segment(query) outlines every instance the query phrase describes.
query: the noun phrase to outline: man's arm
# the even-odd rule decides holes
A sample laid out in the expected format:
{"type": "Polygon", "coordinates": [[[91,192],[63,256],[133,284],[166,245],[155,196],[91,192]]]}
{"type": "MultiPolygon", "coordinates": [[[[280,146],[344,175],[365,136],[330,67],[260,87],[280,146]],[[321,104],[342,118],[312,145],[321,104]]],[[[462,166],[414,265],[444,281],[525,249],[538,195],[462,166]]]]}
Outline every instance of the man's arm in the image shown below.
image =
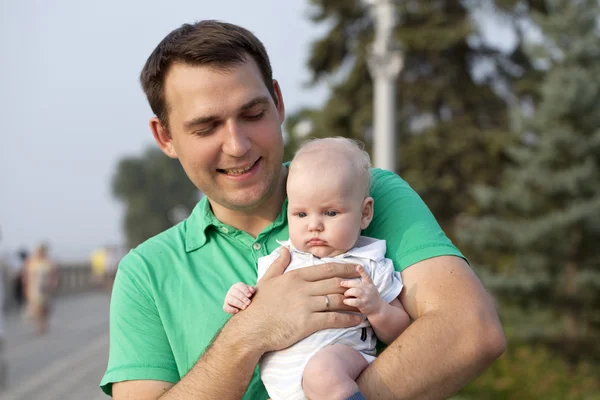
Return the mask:
{"type": "Polygon", "coordinates": [[[196,364],[181,381],[174,385],[168,382],[143,380],[119,382],[113,385],[113,398],[117,400],[124,399],[133,399],[140,400],[159,399],[163,400],[174,399],[240,399],[244,393],[259,359],[262,354],[261,348],[250,342],[246,336],[245,328],[233,317],[225,326],[212,344],[196,364]]]}
{"type": "Polygon", "coordinates": [[[402,272],[404,288],[400,298],[405,309],[415,321],[362,373],[357,381],[361,390],[367,399],[446,399],[482,372],[503,353],[506,345],[503,331],[491,298],[464,260],[454,256],[442,256],[420,261],[402,272]]]}
{"type": "Polygon", "coordinates": [[[352,309],[342,303],[344,289],[339,285],[343,278],[353,278],[359,276],[355,266],[347,264],[327,264],[296,270],[283,274],[289,263],[289,253],[286,249],[258,283],[251,305],[245,310],[233,316],[225,325],[204,354],[184,378],[175,385],[165,382],[141,380],[120,382],[113,385],[113,399],[118,400],[133,399],[137,400],[204,399],[239,399],[243,396],[258,361],[265,352],[283,349],[320,329],[349,327],[360,323],[360,316],[326,311],[325,294],[329,295],[329,311],[352,309]]]}

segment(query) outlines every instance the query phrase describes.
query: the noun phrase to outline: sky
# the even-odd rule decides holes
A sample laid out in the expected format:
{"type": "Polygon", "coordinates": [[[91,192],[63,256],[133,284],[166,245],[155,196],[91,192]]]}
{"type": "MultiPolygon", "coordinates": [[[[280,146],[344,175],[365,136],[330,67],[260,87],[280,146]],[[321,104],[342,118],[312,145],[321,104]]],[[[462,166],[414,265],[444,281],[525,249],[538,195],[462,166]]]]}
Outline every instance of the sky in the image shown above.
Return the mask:
{"type": "Polygon", "coordinates": [[[139,72],[150,53],[165,35],[182,24],[203,19],[217,19],[238,24],[252,31],[262,40],[270,56],[275,77],[280,82],[288,113],[305,106],[320,106],[328,95],[325,87],[310,89],[305,87],[310,75],[305,65],[312,40],[324,31],[308,21],[308,0],[201,1],[183,0],[158,1],[154,0],[106,0],[93,2],[77,0],[2,0],[0,4],[0,199],[0,254],[22,247],[30,249],[41,241],[49,242],[54,257],[60,261],[84,261],[94,248],[109,243],[120,243],[123,238],[121,229],[124,207],[112,197],[110,183],[118,162],[123,157],[140,155],[145,148],[155,145],[147,121],[152,115],[138,81],[139,72]]]}

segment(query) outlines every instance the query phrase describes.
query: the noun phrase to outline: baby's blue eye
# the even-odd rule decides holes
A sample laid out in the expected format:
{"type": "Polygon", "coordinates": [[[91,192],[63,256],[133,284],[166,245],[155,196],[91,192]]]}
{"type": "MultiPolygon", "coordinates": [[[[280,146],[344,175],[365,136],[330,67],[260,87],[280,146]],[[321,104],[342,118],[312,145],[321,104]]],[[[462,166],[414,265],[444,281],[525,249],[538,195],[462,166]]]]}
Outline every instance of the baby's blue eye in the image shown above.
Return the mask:
{"type": "Polygon", "coordinates": [[[337,215],[337,212],[335,211],[328,211],[324,214],[327,216],[328,216],[332,217],[337,215]]]}
{"type": "Polygon", "coordinates": [[[300,212],[297,214],[299,218],[303,218],[306,217],[306,213],[302,212],[300,212]]]}

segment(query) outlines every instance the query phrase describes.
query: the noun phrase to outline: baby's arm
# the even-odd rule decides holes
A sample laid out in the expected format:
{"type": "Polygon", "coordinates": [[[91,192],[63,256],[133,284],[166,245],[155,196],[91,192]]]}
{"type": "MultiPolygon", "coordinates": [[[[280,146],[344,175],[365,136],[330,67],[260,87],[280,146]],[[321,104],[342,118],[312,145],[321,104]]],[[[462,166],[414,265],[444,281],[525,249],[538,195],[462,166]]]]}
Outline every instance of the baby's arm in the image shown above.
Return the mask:
{"type": "Polygon", "coordinates": [[[398,298],[393,299],[389,304],[385,302],[371,278],[366,272],[362,266],[358,266],[358,270],[361,275],[361,280],[354,279],[342,281],[341,286],[349,288],[344,294],[346,297],[344,304],[358,308],[360,312],[367,317],[378,339],[386,343],[390,343],[400,335],[410,324],[410,318],[398,298]]]}
{"type": "Polygon", "coordinates": [[[227,293],[224,303],[223,310],[228,313],[235,314],[242,310],[246,309],[251,302],[251,298],[255,292],[255,288],[247,285],[241,282],[238,282],[231,287],[227,293]]]}

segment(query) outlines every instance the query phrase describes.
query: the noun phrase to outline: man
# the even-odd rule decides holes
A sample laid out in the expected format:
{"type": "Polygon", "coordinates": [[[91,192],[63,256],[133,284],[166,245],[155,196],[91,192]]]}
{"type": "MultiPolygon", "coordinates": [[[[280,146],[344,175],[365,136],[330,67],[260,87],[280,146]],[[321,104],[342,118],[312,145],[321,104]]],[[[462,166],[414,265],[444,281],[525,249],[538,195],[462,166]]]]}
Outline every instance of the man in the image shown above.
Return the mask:
{"type": "MultiPolygon", "coordinates": [[[[230,285],[239,281],[250,283],[256,281],[256,259],[270,253],[287,235],[285,183],[288,169],[283,163],[281,125],[284,119],[284,102],[278,82],[273,80],[268,57],[262,44],[253,34],[238,26],[212,21],[205,21],[192,25],[184,25],[166,36],[150,56],[141,74],[141,81],[155,116],[149,123],[155,139],[164,154],[179,159],[188,177],[205,195],[186,221],[152,238],[127,255],[119,266],[111,302],[111,347],[108,369],[101,386],[116,399],[263,399],[267,397],[255,367],[263,353],[283,349],[320,329],[354,326],[361,318],[344,312],[342,279],[359,276],[350,264],[327,264],[283,273],[289,262],[289,254],[285,251],[260,281],[250,307],[229,319],[220,307],[230,285]]],[[[484,370],[503,352],[506,343],[493,303],[457,249],[448,240],[425,205],[411,188],[392,172],[374,171],[372,193],[376,204],[374,220],[365,235],[387,240],[389,257],[401,272],[405,288],[399,299],[414,322],[359,376],[358,384],[365,398],[446,398],[484,370]]]]}

